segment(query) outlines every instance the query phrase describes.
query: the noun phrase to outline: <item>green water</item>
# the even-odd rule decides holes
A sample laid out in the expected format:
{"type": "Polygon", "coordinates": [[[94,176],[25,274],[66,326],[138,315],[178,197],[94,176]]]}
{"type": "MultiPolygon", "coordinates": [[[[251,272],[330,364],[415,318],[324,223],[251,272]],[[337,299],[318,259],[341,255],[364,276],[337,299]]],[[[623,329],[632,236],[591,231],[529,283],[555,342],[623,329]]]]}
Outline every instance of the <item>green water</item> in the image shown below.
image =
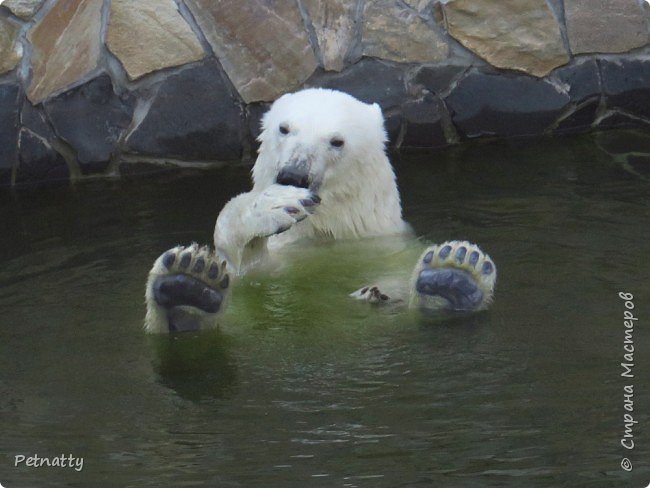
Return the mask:
{"type": "Polygon", "coordinates": [[[171,339],[146,337],[142,331],[144,281],[157,254],[178,243],[210,242],[216,214],[231,196],[248,188],[248,169],[234,168],[204,173],[164,173],[151,178],[87,182],[74,187],[0,194],[0,483],[7,488],[55,486],[92,487],[194,486],[299,487],[646,486],[650,480],[650,268],[650,183],[628,172],[584,136],[535,142],[472,145],[444,153],[394,158],[406,216],[420,239],[401,248],[376,241],[327,244],[295,254],[289,264],[271,274],[247,276],[235,286],[232,305],[219,332],[171,339]],[[347,294],[380,274],[408,273],[424,244],[453,238],[477,241],[496,261],[500,273],[495,302],[489,312],[440,323],[400,310],[379,310],[347,299],[347,294]],[[617,292],[632,292],[638,321],[634,329],[634,379],[622,378],[624,304],[617,292]],[[16,454],[46,456],[84,457],[84,469],[13,467],[16,454]],[[623,450],[623,385],[634,384],[634,450],[623,450]],[[635,465],[630,474],[619,467],[624,455],[635,465]]]}

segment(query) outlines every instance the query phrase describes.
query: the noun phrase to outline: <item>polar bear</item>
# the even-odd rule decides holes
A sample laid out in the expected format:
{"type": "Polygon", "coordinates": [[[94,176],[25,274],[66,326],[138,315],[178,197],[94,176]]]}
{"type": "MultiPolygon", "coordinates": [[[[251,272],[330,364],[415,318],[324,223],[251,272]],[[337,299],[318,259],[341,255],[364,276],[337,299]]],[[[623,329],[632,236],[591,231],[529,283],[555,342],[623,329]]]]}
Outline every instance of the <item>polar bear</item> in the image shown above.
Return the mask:
{"type": "MultiPolygon", "coordinates": [[[[347,93],[314,87],[280,97],[263,117],[258,157],[252,171],[253,189],[229,200],[217,217],[214,234],[215,251],[194,244],[168,250],[155,261],[147,282],[145,328],[147,332],[187,331],[214,327],[229,298],[232,279],[269,262],[278,249],[295,242],[307,245],[315,240],[361,239],[378,236],[401,235],[408,238],[412,229],[403,219],[396,177],[385,152],[386,134],[382,112],[378,105],[363,103],[347,93]]],[[[471,311],[485,309],[491,301],[496,280],[496,269],[492,260],[475,245],[462,241],[449,241],[428,247],[421,255],[412,274],[409,301],[387,295],[380,286],[365,286],[352,293],[352,297],[372,303],[401,302],[426,310],[452,310],[471,311]]]]}

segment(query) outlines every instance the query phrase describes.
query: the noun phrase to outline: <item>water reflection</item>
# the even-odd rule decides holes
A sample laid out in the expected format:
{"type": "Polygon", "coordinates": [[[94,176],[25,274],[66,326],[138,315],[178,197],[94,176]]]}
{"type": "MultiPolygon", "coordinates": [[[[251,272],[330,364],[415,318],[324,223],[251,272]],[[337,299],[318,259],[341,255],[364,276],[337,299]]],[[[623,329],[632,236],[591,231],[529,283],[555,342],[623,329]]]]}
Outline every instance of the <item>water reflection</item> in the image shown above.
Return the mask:
{"type": "Polygon", "coordinates": [[[234,393],[237,385],[237,368],[228,349],[228,339],[218,330],[193,333],[149,337],[149,341],[154,351],[154,369],[159,376],[162,384],[171,389],[184,399],[199,402],[207,397],[222,398],[234,393]]]}

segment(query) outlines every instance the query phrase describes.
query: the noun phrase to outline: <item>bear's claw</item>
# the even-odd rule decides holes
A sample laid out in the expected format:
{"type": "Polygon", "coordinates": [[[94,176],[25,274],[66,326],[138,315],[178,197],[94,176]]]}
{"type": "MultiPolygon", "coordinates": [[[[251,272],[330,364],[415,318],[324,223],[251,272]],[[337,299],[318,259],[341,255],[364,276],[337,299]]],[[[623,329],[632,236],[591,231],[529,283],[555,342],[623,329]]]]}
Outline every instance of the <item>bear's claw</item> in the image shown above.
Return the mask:
{"type": "Polygon", "coordinates": [[[308,189],[274,184],[269,187],[259,194],[254,203],[251,221],[257,222],[257,227],[253,231],[254,237],[268,237],[285,232],[294,225],[304,220],[315,212],[317,207],[320,202],[320,198],[308,189]]]}
{"type": "Polygon", "coordinates": [[[496,268],[489,256],[481,251],[477,246],[466,241],[447,241],[442,244],[429,247],[422,255],[415,268],[412,281],[412,304],[422,309],[431,310],[472,311],[486,309],[492,300],[496,279],[496,268]]]}
{"type": "Polygon", "coordinates": [[[214,317],[222,310],[229,291],[230,279],[226,271],[226,265],[216,253],[211,252],[207,246],[199,248],[196,243],[186,248],[179,246],[163,253],[156,261],[150,273],[146,291],[147,307],[147,316],[144,327],[150,332],[184,331],[195,330],[214,325],[214,317]]]}

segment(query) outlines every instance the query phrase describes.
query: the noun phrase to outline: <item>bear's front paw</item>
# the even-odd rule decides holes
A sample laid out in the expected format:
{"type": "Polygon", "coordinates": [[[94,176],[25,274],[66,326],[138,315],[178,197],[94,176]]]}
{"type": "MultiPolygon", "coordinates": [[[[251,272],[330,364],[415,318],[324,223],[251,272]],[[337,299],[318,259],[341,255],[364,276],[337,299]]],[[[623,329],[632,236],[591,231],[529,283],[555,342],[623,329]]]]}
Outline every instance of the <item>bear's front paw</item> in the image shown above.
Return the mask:
{"type": "Polygon", "coordinates": [[[485,309],[492,301],[496,279],[496,268],[489,256],[481,251],[477,246],[466,241],[447,241],[442,244],[429,247],[422,255],[416,266],[413,274],[412,291],[412,304],[422,309],[427,310],[473,311],[485,309]]]}
{"type": "Polygon", "coordinates": [[[256,199],[251,210],[251,222],[256,226],[255,233],[258,237],[267,237],[284,232],[313,213],[320,202],[320,198],[307,189],[275,184],[262,191],[256,199]]]}
{"type": "Polygon", "coordinates": [[[358,300],[365,301],[372,304],[384,304],[389,303],[393,301],[390,296],[384,293],[380,290],[378,286],[373,285],[371,286],[366,286],[357,290],[349,295],[349,296],[358,300]]]}
{"type": "Polygon", "coordinates": [[[186,248],[179,246],[163,253],[155,262],[149,274],[146,293],[147,315],[145,321],[145,329],[149,332],[162,332],[193,331],[216,326],[216,315],[223,310],[229,293],[230,278],[226,271],[226,263],[215,253],[211,252],[207,246],[199,248],[196,243],[186,248]]]}

